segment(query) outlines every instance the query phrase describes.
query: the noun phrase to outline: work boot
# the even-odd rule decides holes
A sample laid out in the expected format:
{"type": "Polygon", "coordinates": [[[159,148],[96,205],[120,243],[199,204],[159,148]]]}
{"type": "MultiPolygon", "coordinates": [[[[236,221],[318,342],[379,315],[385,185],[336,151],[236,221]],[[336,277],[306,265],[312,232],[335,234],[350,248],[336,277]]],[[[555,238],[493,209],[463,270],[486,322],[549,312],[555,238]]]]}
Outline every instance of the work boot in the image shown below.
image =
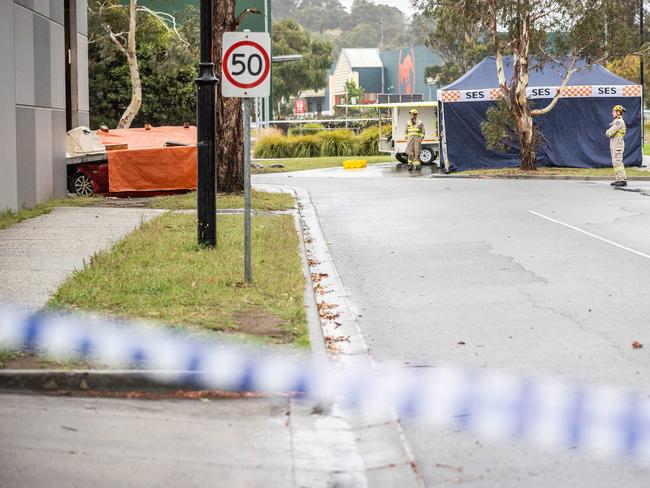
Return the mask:
{"type": "Polygon", "coordinates": [[[616,181],[611,183],[612,186],[619,187],[623,187],[627,186],[627,182],[624,180],[620,180],[622,181],[616,181]]]}

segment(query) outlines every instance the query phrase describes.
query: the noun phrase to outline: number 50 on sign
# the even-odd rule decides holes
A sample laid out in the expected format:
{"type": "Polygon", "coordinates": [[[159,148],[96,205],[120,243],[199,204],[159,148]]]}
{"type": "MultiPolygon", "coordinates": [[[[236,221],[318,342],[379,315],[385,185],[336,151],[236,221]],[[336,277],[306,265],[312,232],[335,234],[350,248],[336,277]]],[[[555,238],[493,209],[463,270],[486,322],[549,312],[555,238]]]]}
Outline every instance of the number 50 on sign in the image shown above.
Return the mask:
{"type": "Polygon", "coordinates": [[[222,70],[221,89],[223,97],[264,97],[270,94],[271,43],[269,33],[237,32],[228,32],[223,34],[222,53],[222,70]]]}

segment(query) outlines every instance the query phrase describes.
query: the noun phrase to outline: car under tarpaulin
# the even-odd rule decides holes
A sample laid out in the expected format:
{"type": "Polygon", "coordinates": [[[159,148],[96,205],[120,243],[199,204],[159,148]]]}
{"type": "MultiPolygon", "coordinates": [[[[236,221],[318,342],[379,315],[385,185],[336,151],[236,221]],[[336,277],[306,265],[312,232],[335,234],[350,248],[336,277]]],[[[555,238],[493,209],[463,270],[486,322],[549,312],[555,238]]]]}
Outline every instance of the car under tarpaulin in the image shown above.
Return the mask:
{"type": "MultiPolygon", "coordinates": [[[[639,166],[642,162],[641,86],[616,75],[597,64],[573,74],[567,86],[563,88],[556,106],[546,114],[533,118],[542,139],[537,147],[537,163],[541,166],[576,167],[583,168],[611,166],[609,143],[604,133],[612,119],[611,108],[618,103],[626,108],[624,119],[627,125],[624,160],[625,166],[639,166]]],[[[439,112],[441,134],[440,141],[440,152],[446,166],[458,170],[485,168],[519,167],[519,146],[516,141],[507,143],[509,147],[505,153],[488,150],[480,126],[485,119],[488,108],[495,105],[499,95],[495,56],[485,58],[459,79],[438,91],[438,98],[441,108],[439,112]]],[[[566,69],[559,64],[548,63],[536,69],[536,62],[532,60],[527,95],[533,108],[543,108],[549,103],[561,85],[566,69]]],[[[513,77],[512,57],[504,57],[504,68],[507,81],[513,77]]],[[[586,67],[584,61],[579,61],[577,67],[586,67]]]]}
{"type": "Polygon", "coordinates": [[[97,134],[107,149],[126,145],[126,149],[107,150],[109,192],[118,192],[189,190],[196,190],[197,178],[197,152],[196,143],[197,137],[196,126],[180,127],[165,126],[160,127],[109,130],[109,132],[97,131],[97,134]]]}

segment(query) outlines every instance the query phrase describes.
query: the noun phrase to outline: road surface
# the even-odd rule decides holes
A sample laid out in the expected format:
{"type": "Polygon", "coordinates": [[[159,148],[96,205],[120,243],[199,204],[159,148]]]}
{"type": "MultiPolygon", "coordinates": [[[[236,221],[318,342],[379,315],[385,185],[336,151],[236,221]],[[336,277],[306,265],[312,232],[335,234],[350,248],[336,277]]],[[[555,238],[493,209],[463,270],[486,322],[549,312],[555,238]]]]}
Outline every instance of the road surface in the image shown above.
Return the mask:
{"type": "MultiPolygon", "coordinates": [[[[650,366],[647,349],[632,349],[633,340],[650,344],[648,284],[650,273],[650,195],[613,189],[607,182],[519,180],[480,180],[415,177],[372,169],[366,174],[329,170],[256,177],[258,183],[298,186],[309,190],[344,286],[358,312],[360,326],[376,361],[398,360],[407,365],[428,367],[447,362],[531,377],[553,377],[595,385],[611,385],[648,390],[650,366]]],[[[573,452],[544,451],[518,444],[481,442],[464,433],[438,431],[422,427],[415,419],[404,419],[406,434],[427,486],[466,484],[479,487],[618,486],[650,486],[650,471],[621,464],[593,461],[573,452]]],[[[630,183],[630,189],[641,188],[650,193],[649,183],[630,183]]]]}

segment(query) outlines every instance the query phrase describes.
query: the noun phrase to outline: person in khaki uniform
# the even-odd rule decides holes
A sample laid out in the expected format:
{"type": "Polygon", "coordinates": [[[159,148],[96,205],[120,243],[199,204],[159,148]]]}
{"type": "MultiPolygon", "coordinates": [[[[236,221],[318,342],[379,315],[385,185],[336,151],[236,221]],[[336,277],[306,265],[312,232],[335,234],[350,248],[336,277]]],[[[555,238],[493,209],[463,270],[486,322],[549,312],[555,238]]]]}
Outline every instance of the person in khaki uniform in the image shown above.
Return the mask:
{"type": "Polygon", "coordinates": [[[411,119],[407,122],[405,135],[406,135],[407,142],[406,151],[408,159],[408,170],[412,171],[420,168],[420,163],[421,143],[425,134],[424,124],[417,118],[418,113],[416,109],[410,109],[411,119]]]}
{"type": "Polygon", "coordinates": [[[622,116],[626,109],[620,105],[615,105],[612,110],[612,115],[614,119],[610,124],[610,128],[606,131],[606,135],[610,138],[610,150],[615,176],[615,181],[610,184],[614,186],[622,187],[627,185],[626,178],[626,174],[623,161],[624,147],[624,137],[626,133],[626,125],[622,116]]]}

